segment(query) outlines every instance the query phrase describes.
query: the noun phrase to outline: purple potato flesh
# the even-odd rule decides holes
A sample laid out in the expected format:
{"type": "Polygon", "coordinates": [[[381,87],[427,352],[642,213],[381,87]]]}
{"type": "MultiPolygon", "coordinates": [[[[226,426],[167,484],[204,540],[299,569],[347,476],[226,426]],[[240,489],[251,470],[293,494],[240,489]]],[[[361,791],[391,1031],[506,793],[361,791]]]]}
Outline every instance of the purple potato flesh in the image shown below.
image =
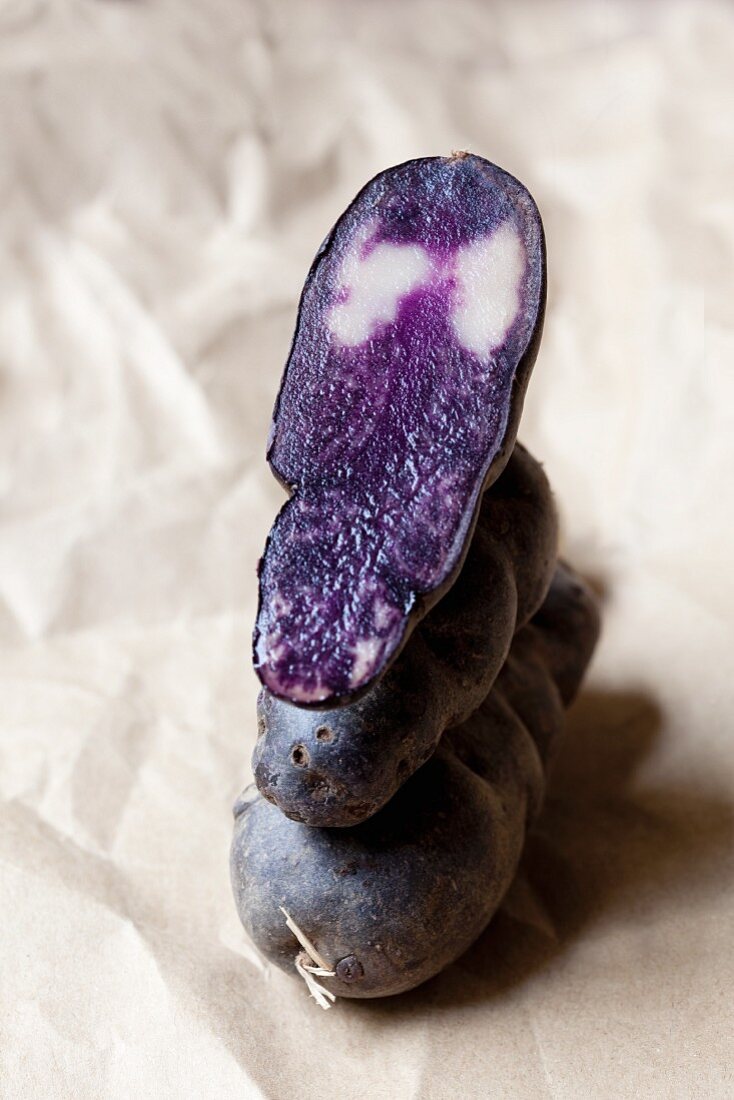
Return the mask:
{"type": "Polygon", "coordinates": [[[318,980],[335,995],[356,998],[388,996],[417,986],[460,956],[483,930],[497,908],[516,871],[528,822],[539,812],[549,763],[563,726],[563,712],[575,695],[597,639],[599,622],[595,597],[568,569],[560,565],[541,612],[516,635],[507,660],[485,702],[467,722],[446,733],[433,757],[371,819],[349,829],[310,828],[287,818],[251,788],[237,801],[231,859],[232,886],[240,918],[252,940],[268,959],[292,975],[301,949],[279,908],[286,909],[326,964],[327,973],[318,980]]]}
{"type": "Polygon", "coordinates": [[[273,472],[292,494],[274,522],[260,566],[260,602],[254,637],[255,668],[264,686],[276,696],[304,706],[334,707],[364,691],[392,662],[417,622],[455,580],[473,530],[482,493],[500,474],[514,445],[525,389],[539,343],[545,299],[545,253],[541,219],[529,192],[514,178],[478,156],[413,160],[380,174],[361,191],[323,243],[305,283],[293,343],[276,404],[268,455],[273,472]]]}
{"type": "Polygon", "coordinates": [[[260,792],[290,818],[315,826],[351,826],[375,814],[434,750],[444,730],[465,721],[480,705],[506,658],[515,631],[537,612],[551,584],[557,553],[557,518],[549,484],[542,466],[518,443],[503,473],[483,496],[478,521],[461,572],[449,592],[423,619],[392,666],[358,698],[338,708],[327,710],[297,707],[262,689],[258,703],[259,736],[253,755],[253,770],[260,792]]]}

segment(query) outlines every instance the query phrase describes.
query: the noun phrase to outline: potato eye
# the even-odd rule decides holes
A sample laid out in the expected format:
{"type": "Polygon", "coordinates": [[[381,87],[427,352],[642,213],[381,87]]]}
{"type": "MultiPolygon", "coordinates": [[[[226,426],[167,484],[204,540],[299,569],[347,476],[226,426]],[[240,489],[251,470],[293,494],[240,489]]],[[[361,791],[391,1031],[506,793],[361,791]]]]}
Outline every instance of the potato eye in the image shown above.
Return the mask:
{"type": "Polygon", "coordinates": [[[295,766],[303,768],[307,767],[310,761],[310,756],[305,746],[300,744],[296,744],[291,751],[291,761],[295,766]]]}

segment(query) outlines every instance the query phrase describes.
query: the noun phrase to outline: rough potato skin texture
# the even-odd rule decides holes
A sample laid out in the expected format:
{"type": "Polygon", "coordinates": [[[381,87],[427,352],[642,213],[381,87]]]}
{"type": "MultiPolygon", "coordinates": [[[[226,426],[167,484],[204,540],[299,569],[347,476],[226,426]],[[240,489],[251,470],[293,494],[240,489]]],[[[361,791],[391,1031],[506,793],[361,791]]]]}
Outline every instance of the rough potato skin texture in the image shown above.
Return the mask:
{"type": "Polygon", "coordinates": [[[557,551],[557,517],[550,487],[541,465],[518,443],[504,473],[485,495],[471,547],[456,584],[418,627],[409,644],[386,674],[355,702],[335,710],[307,710],[278,699],[263,689],[258,700],[259,737],[253,753],[253,771],[260,792],[290,818],[312,826],[343,827],[359,823],[378,811],[433,752],[443,732],[467,719],[485,698],[508,653],[513,634],[538,610],[551,582],[557,551]]]}
{"type": "Polygon", "coordinates": [[[565,566],[560,566],[542,611],[518,633],[506,662],[485,702],[471,719],[446,734],[435,754],[376,816],[351,830],[313,829],[288,819],[250,788],[238,802],[231,858],[232,884],[240,917],[251,939],[270,960],[292,975],[300,947],[285,925],[279,906],[284,906],[338,976],[321,981],[338,996],[365,998],[398,994],[430,978],[465,951],[488,923],[516,872],[527,824],[542,804],[547,762],[563,724],[563,708],[572,701],[594,647],[600,623],[593,594],[565,566]]]}
{"type": "MultiPolygon", "coordinates": [[[[268,454],[273,472],[292,494],[274,522],[259,569],[259,605],[253,640],[254,665],[261,682],[276,696],[304,706],[333,707],[358,697],[395,659],[418,621],[439,601],[458,575],[476,522],[482,492],[498,478],[513,449],[527,384],[540,341],[545,305],[545,247],[541,219],[532,197],[520,182],[482,157],[467,155],[416,159],[387,170],[368,183],[346,210],[321,247],[304,285],[295,334],[275,408],[268,454]],[[358,283],[344,282],[346,268],[367,266],[381,250],[422,257],[428,269],[363,340],[346,346],[331,328],[334,312],[350,301],[358,283]],[[487,350],[467,346],[454,326],[457,303],[467,304],[485,316],[502,296],[485,285],[463,282],[462,259],[508,231],[522,255],[509,326],[487,350]]],[[[402,263],[388,265],[394,281],[402,263]]],[[[487,259],[487,272],[498,269],[487,259]]]]}

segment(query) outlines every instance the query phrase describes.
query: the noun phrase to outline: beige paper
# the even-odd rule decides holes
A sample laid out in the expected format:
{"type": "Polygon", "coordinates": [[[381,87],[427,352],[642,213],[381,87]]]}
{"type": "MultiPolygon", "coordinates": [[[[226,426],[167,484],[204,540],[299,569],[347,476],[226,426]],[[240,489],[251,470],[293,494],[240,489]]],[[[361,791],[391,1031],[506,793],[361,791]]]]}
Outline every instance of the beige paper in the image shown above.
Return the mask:
{"type": "Polygon", "coordinates": [[[732,851],[734,654],[732,345],[734,8],[725,2],[632,3],[339,0],[261,4],[244,0],[5,0],[0,6],[2,256],[0,317],[0,1094],[13,1100],[199,1097],[341,1098],[724,1098],[734,1093],[732,851]],[[605,634],[519,877],[496,921],[465,958],[423,988],[391,1001],[317,1008],[302,982],[265,966],[240,929],[229,892],[230,803],[249,777],[256,685],[248,654],[256,595],[255,563],[282,494],[263,462],[268,423],[304,274],[327,229],[360,185],[389,163],[468,147],[516,173],[532,190],[546,219],[550,285],[546,332],[520,435],[547,466],[562,509],[566,553],[605,588],[605,634]]]}

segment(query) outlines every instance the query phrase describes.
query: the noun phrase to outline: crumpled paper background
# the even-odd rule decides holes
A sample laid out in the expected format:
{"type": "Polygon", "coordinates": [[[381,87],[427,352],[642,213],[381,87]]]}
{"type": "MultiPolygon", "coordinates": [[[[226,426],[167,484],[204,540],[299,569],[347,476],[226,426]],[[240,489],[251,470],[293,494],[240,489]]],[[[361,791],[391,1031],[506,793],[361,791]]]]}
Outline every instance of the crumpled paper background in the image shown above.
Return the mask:
{"type": "Polygon", "coordinates": [[[0,300],[0,901],[0,1092],[9,1098],[320,1097],[433,1099],[447,1097],[730,1097],[734,1088],[732,852],[734,654],[732,341],[732,125],[734,10],[727,2],[607,3],[456,0],[255,3],[244,0],[5,0],[0,4],[2,296],[0,300]],[[249,661],[257,557],[282,496],[263,460],[268,423],[305,270],[327,229],[364,181],[391,162],[468,147],[514,172],[533,190],[545,218],[551,271],[546,330],[521,437],[546,464],[561,505],[566,553],[605,590],[605,634],[517,882],[492,927],[460,962],[423,988],[395,1000],[318,1010],[300,983],[264,965],[240,929],[229,893],[230,802],[248,779],[256,685],[249,661]]]}

